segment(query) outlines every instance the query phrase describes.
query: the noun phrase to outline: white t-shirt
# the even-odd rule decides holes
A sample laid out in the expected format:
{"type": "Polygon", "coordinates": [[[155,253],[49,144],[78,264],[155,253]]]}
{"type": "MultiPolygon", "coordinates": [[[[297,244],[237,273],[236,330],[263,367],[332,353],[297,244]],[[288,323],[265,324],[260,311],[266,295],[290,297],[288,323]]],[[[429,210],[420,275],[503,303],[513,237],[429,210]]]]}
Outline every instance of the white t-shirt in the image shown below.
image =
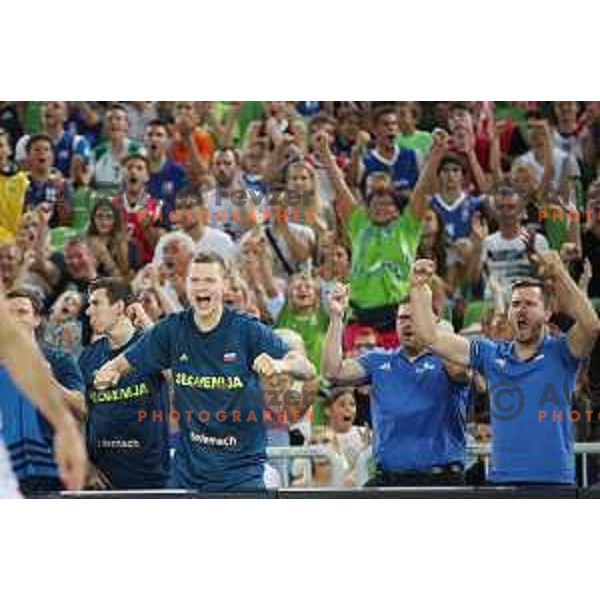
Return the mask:
{"type": "MultiPolygon", "coordinates": [[[[534,274],[533,267],[528,258],[525,245],[521,238],[506,239],[498,231],[487,236],[483,241],[481,255],[482,264],[487,263],[490,273],[496,275],[507,295],[510,290],[511,285],[515,280],[530,277],[534,274]]],[[[548,242],[542,234],[536,233],[534,240],[534,249],[539,252],[549,250],[548,242]]],[[[485,300],[492,300],[492,292],[486,283],[485,300]]]]}
{"type": "MultiPolygon", "coordinates": [[[[568,154],[559,148],[553,147],[553,170],[552,183],[556,190],[559,190],[562,176],[565,169],[567,177],[580,177],[580,170],[578,164],[575,158],[572,154],[568,154]]],[[[543,163],[538,163],[532,150],[515,159],[514,164],[516,165],[523,164],[531,167],[539,185],[542,181],[544,169],[543,163]]]]}
{"type": "MultiPolygon", "coordinates": [[[[226,261],[233,262],[236,258],[236,246],[228,235],[217,229],[211,227],[205,226],[203,234],[199,240],[195,242],[194,253],[205,252],[213,252],[217,254],[226,261]]],[[[164,237],[159,239],[154,252],[153,263],[160,265],[162,261],[164,244],[164,237]]]]}

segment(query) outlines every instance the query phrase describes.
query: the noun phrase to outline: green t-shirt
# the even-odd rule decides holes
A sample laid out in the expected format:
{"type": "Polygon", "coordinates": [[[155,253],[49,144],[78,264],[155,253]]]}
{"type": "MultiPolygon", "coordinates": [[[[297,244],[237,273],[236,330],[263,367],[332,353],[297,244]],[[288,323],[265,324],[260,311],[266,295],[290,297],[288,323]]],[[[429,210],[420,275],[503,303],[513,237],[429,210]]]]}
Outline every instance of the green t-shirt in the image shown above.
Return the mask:
{"type": "Polygon", "coordinates": [[[420,153],[422,157],[426,157],[428,155],[433,142],[432,134],[426,131],[415,131],[412,135],[407,135],[400,133],[397,135],[396,140],[397,144],[402,148],[407,149],[412,149],[420,153]]]}
{"type": "Polygon", "coordinates": [[[310,314],[303,314],[295,313],[286,305],[282,310],[278,319],[276,327],[288,329],[295,331],[301,336],[304,342],[308,358],[315,366],[318,372],[320,372],[321,355],[324,341],[329,323],[329,318],[326,312],[322,308],[317,311],[310,314]]]}
{"type": "MultiPolygon", "coordinates": [[[[308,315],[295,313],[286,305],[282,310],[278,319],[276,327],[293,330],[301,336],[304,342],[308,358],[313,364],[320,374],[321,356],[324,342],[329,322],[329,318],[323,307],[317,311],[308,315]]],[[[323,409],[318,398],[313,405],[313,424],[319,425],[324,423],[323,409]]]]}
{"type": "Polygon", "coordinates": [[[355,208],[351,214],[347,226],[352,248],[352,266],[350,278],[351,292],[351,300],[360,308],[372,308],[395,304],[407,294],[409,289],[409,275],[411,266],[414,262],[422,231],[420,222],[409,206],[398,218],[384,226],[377,226],[372,223],[366,208],[362,206],[355,208]]]}
{"type": "Polygon", "coordinates": [[[34,134],[42,131],[43,127],[42,112],[42,102],[38,101],[31,101],[27,103],[24,116],[24,128],[27,134],[34,134]]]}
{"type": "Polygon", "coordinates": [[[565,212],[558,208],[546,210],[547,214],[543,219],[544,233],[548,241],[549,246],[551,249],[559,251],[563,244],[568,241],[568,216],[565,212]]]}

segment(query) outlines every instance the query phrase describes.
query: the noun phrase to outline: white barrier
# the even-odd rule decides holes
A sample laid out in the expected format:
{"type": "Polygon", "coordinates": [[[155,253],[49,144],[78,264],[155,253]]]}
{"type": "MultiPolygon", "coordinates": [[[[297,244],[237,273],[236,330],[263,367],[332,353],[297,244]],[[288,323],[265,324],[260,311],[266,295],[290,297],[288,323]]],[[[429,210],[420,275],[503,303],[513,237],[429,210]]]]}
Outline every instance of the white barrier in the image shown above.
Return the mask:
{"type": "MultiPolygon", "coordinates": [[[[324,452],[313,446],[292,446],[288,447],[267,447],[267,454],[268,459],[283,461],[285,478],[289,470],[289,460],[296,458],[311,458],[317,456],[325,456],[324,452]]],[[[600,454],[600,442],[581,442],[574,445],[575,455],[582,455],[582,487],[588,487],[587,456],[591,454],[593,455],[600,454]]],[[[483,456],[486,475],[488,471],[489,456],[491,452],[492,443],[484,444],[467,444],[467,453],[473,456],[483,456]]],[[[285,487],[289,486],[289,482],[287,479],[283,482],[285,487]]],[[[312,484],[311,472],[308,473],[309,480],[312,484]]]]}

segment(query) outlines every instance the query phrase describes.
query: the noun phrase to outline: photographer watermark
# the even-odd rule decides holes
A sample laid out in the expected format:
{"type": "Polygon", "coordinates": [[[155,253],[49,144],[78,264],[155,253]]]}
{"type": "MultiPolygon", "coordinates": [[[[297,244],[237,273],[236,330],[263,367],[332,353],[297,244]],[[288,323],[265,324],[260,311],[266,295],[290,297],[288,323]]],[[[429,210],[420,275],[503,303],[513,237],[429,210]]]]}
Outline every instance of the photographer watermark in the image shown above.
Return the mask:
{"type": "MultiPolygon", "coordinates": [[[[160,198],[154,198],[145,188],[136,194],[136,200],[131,209],[141,210],[145,208],[150,200],[169,206],[163,218],[169,218],[174,222],[181,217],[171,215],[178,212],[175,208],[179,202],[192,198],[202,198],[202,207],[206,208],[209,202],[215,208],[225,207],[257,209],[261,207],[263,213],[271,212],[276,215],[277,211],[303,208],[308,213],[315,202],[315,193],[311,190],[303,192],[298,192],[294,190],[274,190],[266,192],[251,188],[245,188],[230,190],[220,187],[213,190],[200,192],[186,188],[167,195],[167,200],[160,198]]],[[[86,190],[84,197],[85,209],[90,217],[98,204],[104,202],[113,202],[117,199],[128,198],[126,183],[119,184],[104,182],[96,182],[95,186],[86,190]]]]}
{"type": "MultiPolygon", "coordinates": [[[[533,203],[533,198],[522,188],[513,182],[509,181],[500,181],[489,187],[482,195],[482,203],[486,208],[487,213],[500,222],[516,219],[525,213],[529,204],[533,203]]],[[[537,210],[537,221],[542,222],[549,219],[554,222],[568,219],[571,223],[583,221],[585,216],[585,220],[590,221],[595,218],[600,220],[600,212],[594,208],[590,208],[583,211],[577,210],[577,192],[572,190],[568,198],[562,197],[551,182],[544,187],[534,206],[537,210]]]]}
{"type": "MultiPolygon", "coordinates": [[[[569,382],[565,380],[561,388],[557,389],[555,385],[551,383],[546,384],[540,392],[539,398],[531,398],[531,394],[527,399],[528,403],[535,402],[538,408],[537,415],[537,422],[551,420],[552,422],[561,421],[580,422],[578,421],[600,422],[600,411],[589,410],[581,411],[572,408],[573,402],[572,394],[570,390],[569,382]]],[[[523,410],[526,400],[524,391],[516,382],[508,380],[496,382],[488,391],[491,417],[495,420],[504,421],[511,421],[517,419],[523,410]]],[[[593,395],[597,396],[600,389],[593,389],[593,395]]]]}

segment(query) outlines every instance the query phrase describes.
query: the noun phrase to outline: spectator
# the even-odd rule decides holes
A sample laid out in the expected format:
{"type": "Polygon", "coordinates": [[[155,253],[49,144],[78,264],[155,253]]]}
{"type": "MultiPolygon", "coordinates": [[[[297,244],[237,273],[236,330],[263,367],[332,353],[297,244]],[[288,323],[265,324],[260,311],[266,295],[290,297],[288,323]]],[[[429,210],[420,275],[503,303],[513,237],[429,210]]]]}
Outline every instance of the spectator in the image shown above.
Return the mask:
{"type": "Polygon", "coordinates": [[[426,206],[425,190],[433,176],[436,160],[445,149],[441,141],[436,145],[404,212],[400,212],[398,197],[390,186],[382,186],[368,194],[366,206],[361,206],[346,183],[330,152],[326,139],[322,137],[323,155],[327,157],[327,164],[338,195],[337,210],[339,219],[344,225],[350,239],[352,250],[352,267],[350,279],[352,294],[351,304],[357,324],[373,326],[380,332],[390,334],[386,344],[395,345],[395,324],[397,303],[408,290],[408,271],[415,258],[421,235],[421,220],[425,216],[426,206]]]}
{"type": "MultiPolygon", "coordinates": [[[[539,252],[547,250],[549,246],[545,237],[523,227],[518,196],[510,189],[500,190],[494,200],[495,212],[499,225],[499,231],[486,236],[482,243],[481,256],[479,267],[484,272],[497,277],[505,294],[509,293],[513,282],[519,279],[530,277],[534,274],[534,267],[529,257],[532,251],[539,252]]],[[[486,299],[492,299],[491,287],[487,284],[485,294],[486,299]]]]}
{"type": "Polygon", "coordinates": [[[579,161],[583,161],[582,134],[584,131],[584,122],[578,121],[578,103],[574,101],[556,101],[552,103],[553,113],[556,123],[553,133],[553,145],[568,154],[573,156],[579,161]]]}
{"type": "Polygon", "coordinates": [[[11,150],[10,136],[6,130],[0,128],[0,243],[13,241],[17,234],[20,216],[23,209],[25,194],[28,183],[26,174],[18,169],[17,165],[10,160],[11,150]]]}
{"type": "MultiPolygon", "coordinates": [[[[440,217],[444,225],[448,246],[446,256],[446,264],[438,266],[440,272],[447,272],[446,276],[450,289],[453,290],[463,282],[468,281],[467,268],[472,264],[480,249],[471,237],[473,220],[481,218],[481,198],[467,194],[464,187],[466,171],[462,161],[455,155],[446,155],[437,164],[438,181],[439,193],[431,197],[430,206],[440,217]]],[[[434,161],[437,154],[433,154],[432,161],[434,161]]]]}
{"type": "Polygon", "coordinates": [[[153,102],[145,101],[133,101],[124,103],[127,114],[127,118],[129,125],[128,133],[132,140],[139,143],[143,142],[146,129],[149,123],[157,118],[157,111],[153,102]]]}
{"type": "MultiPolygon", "coordinates": [[[[527,122],[531,150],[516,159],[514,165],[525,164],[532,166],[538,184],[542,184],[544,171],[544,163],[547,146],[547,138],[549,134],[549,127],[545,119],[537,112],[529,112],[527,122]]],[[[554,146],[551,150],[552,164],[552,174],[550,182],[563,198],[570,198],[572,191],[572,182],[580,177],[580,169],[574,156],[554,146]]]]}
{"type": "Polygon", "coordinates": [[[193,102],[176,102],[175,106],[173,140],[170,153],[172,160],[184,168],[194,184],[199,183],[200,179],[207,171],[211,161],[214,150],[214,143],[210,134],[198,126],[198,115],[193,102]]]}
{"type": "Polygon", "coordinates": [[[7,133],[8,137],[8,145],[14,148],[23,134],[22,124],[19,115],[19,111],[17,107],[17,103],[8,101],[0,101],[0,129],[7,133]]]}
{"type": "Polygon", "coordinates": [[[48,318],[43,327],[43,341],[48,345],[72,356],[78,358],[83,348],[83,325],[81,319],[84,301],[83,295],[75,291],[66,291],[61,294],[53,304],[48,318]]]}
{"type": "Polygon", "coordinates": [[[168,158],[168,131],[166,123],[155,118],[146,125],[144,139],[144,145],[148,161],[150,178],[147,184],[147,190],[151,196],[161,201],[163,213],[162,226],[166,229],[171,228],[171,222],[168,217],[171,211],[175,209],[175,198],[189,186],[189,179],[185,170],[178,164],[168,158]]]}
{"type": "MultiPolygon", "coordinates": [[[[234,261],[236,253],[236,248],[230,237],[219,229],[207,225],[208,212],[203,206],[201,196],[193,194],[183,194],[176,202],[176,220],[178,228],[190,237],[195,244],[194,253],[213,251],[229,263],[234,261]]],[[[164,235],[158,242],[154,251],[153,263],[161,264],[164,235]]]]}
{"type": "Polygon", "coordinates": [[[294,274],[290,279],[287,295],[287,301],[277,319],[277,327],[295,331],[300,334],[304,342],[308,358],[319,370],[324,339],[329,319],[321,304],[319,283],[316,278],[307,273],[294,274]]]}
{"type": "Polygon", "coordinates": [[[185,283],[189,266],[190,265],[195,253],[194,241],[186,233],[175,231],[164,235],[160,242],[162,242],[161,251],[162,257],[160,265],[164,270],[165,276],[164,284],[161,289],[168,298],[170,303],[179,310],[188,305],[187,293],[185,283]]]}
{"type": "Polygon", "coordinates": [[[48,135],[43,134],[35,134],[28,139],[26,147],[27,157],[27,162],[29,166],[29,185],[26,192],[24,206],[26,210],[40,206],[48,215],[50,228],[69,224],[72,217],[72,190],[70,184],[66,181],[61,173],[52,167],[54,159],[52,141],[48,135]]]}
{"type": "Polygon", "coordinates": [[[286,191],[283,195],[283,208],[288,210],[289,220],[311,227],[317,236],[323,233],[334,225],[335,219],[331,206],[327,209],[320,197],[317,177],[314,167],[306,161],[298,161],[288,165],[286,172],[286,191]]]}
{"type": "MultiPolygon", "coordinates": [[[[83,182],[84,173],[88,167],[91,159],[91,149],[88,141],[83,137],[65,129],[68,113],[67,102],[48,101],[43,103],[42,113],[43,119],[43,132],[49,137],[54,161],[52,165],[61,173],[64,178],[72,181],[75,186],[83,182]]],[[[22,164],[29,164],[28,149],[31,135],[24,135],[17,144],[15,151],[15,159],[22,164]]]]}
{"type": "MultiPolygon", "coordinates": [[[[215,152],[211,171],[215,182],[214,188],[208,191],[206,195],[207,201],[207,206],[210,216],[210,225],[225,232],[234,240],[238,240],[243,233],[252,227],[253,222],[249,220],[248,215],[254,205],[253,201],[244,191],[242,183],[242,173],[237,152],[232,147],[215,152]]],[[[264,210],[264,203],[259,199],[264,210]]]]}
{"type": "Polygon", "coordinates": [[[357,409],[353,388],[336,388],[331,390],[323,404],[326,425],[330,427],[334,435],[333,447],[343,462],[345,467],[344,484],[351,487],[363,487],[369,479],[369,463],[372,459],[370,433],[368,429],[354,425],[357,409]]]}
{"type": "Polygon", "coordinates": [[[124,173],[123,191],[120,196],[113,199],[113,203],[120,209],[121,218],[126,225],[128,234],[137,246],[140,259],[144,265],[151,261],[157,241],[162,233],[161,220],[161,205],[159,200],[151,197],[146,188],[149,178],[148,160],[141,154],[131,154],[125,158],[123,163],[124,173]]]}
{"type": "Polygon", "coordinates": [[[123,177],[124,160],[131,154],[138,154],[143,151],[141,144],[128,137],[129,125],[127,111],[123,105],[113,104],[107,110],[104,117],[104,128],[106,140],[96,147],[93,154],[94,174],[94,180],[97,187],[109,186],[117,186],[121,184],[123,177]]]}
{"type": "Polygon", "coordinates": [[[41,274],[52,291],[52,296],[57,297],[68,289],[74,290],[86,295],[89,283],[99,276],[97,264],[94,254],[83,236],[74,236],[67,239],[63,252],[54,252],[48,257],[42,251],[38,250],[35,259],[34,268],[41,274]]]}
{"type": "MultiPolygon", "coordinates": [[[[373,114],[373,124],[375,136],[374,148],[367,151],[361,158],[358,169],[356,182],[360,181],[362,186],[369,174],[376,172],[384,172],[389,173],[392,179],[395,193],[405,193],[416,185],[419,173],[419,169],[416,152],[411,149],[400,148],[397,144],[398,126],[398,119],[394,107],[381,107],[373,114]]],[[[357,153],[355,160],[359,157],[357,153]]]]}
{"type": "Polygon", "coordinates": [[[427,157],[433,143],[433,139],[431,133],[417,129],[417,124],[419,116],[417,105],[415,102],[400,102],[397,109],[398,125],[399,132],[396,137],[396,142],[400,148],[411,149],[419,153],[419,156],[422,161],[427,157]]]}
{"type": "Polygon", "coordinates": [[[87,231],[87,242],[94,254],[99,268],[104,275],[129,279],[142,265],[139,255],[139,250],[134,240],[128,238],[127,231],[122,218],[123,214],[110,200],[100,200],[94,206],[87,231]]]}
{"type": "Polygon", "coordinates": [[[253,142],[259,141],[265,144],[268,149],[272,150],[281,145],[284,136],[290,136],[301,149],[304,149],[304,141],[305,129],[294,109],[293,103],[277,101],[267,101],[263,103],[264,116],[262,120],[254,121],[250,124],[246,133],[246,146],[253,142]]]}

